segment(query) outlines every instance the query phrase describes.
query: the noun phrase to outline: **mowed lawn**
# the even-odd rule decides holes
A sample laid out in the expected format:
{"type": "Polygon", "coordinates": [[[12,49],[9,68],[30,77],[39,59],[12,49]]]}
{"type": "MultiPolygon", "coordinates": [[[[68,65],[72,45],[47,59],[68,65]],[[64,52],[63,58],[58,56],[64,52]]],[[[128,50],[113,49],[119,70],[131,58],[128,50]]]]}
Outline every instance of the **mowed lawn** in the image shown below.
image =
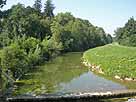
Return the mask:
{"type": "Polygon", "coordinates": [[[96,65],[100,65],[100,66],[104,72],[107,76],[115,76],[117,75],[123,78],[127,77],[136,78],[136,47],[127,47],[116,44],[118,43],[115,43],[107,45],[100,47],[99,47],[92,49],[89,50],[84,53],[83,58],[89,62],[90,63],[96,65]]]}

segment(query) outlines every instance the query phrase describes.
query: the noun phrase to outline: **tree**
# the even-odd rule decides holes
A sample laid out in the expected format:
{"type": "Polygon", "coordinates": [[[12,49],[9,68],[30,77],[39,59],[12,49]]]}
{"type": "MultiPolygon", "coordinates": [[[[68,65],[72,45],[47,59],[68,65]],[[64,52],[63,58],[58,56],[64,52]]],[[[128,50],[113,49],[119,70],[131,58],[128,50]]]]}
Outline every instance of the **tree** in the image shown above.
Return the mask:
{"type": "Polygon", "coordinates": [[[5,5],[7,0],[0,0],[0,8],[1,8],[5,5]]]}
{"type": "Polygon", "coordinates": [[[63,45],[61,40],[61,36],[63,31],[63,29],[59,23],[54,21],[52,24],[51,29],[52,34],[53,34],[50,40],[50,45],[49,46],[53,49],[59,50],[63,50],[63,45]]]}
{"type": "Polygon", "coordinates": [[[34,6],[33,4],[34,9],[38,11],[39,12],[41,12],[42,4],[41,5],[41,0],[36,0],[34,6]]]}
{"type": "MultiPolygon", "coordinates": [[[[20,4],[18,4],[13,6],[12,6],[11,10],[10,15],[6,20],[5,18],[3,22],[4,24],[4,32],[7,33],[10,38],[12,38],[19,35],[20,33],[24,31],[23,27],[22,27],[21,23],[24,23],[21,18],[24,17],[22,18],[26,18],[25,12],[25,8],[24,5],[20,4]]],[[[28,20],[23,20],[26,21],[28,20]]]]}
{"type": "Polygon", "coordinates": [[[98,41],[95,42],[98,43],[99,47],[100,46],[107,44],[107,40],[105,32],[103,28],[97,27],[96,30],[96,34],[99,34],[95,37],[98,37],[98,39],[96,38],[98,41]]]}
{"type": "Polygon", "coordinates": [[[109,33],[107,36],[107,41],[108,43],[112,43],[113,41],[113,39],[111,35],[109,33]]]}
{"type": "Polygon", "coordinates": [[[54,42],[54,46],[51,47],[56,48],[60,50],[67,51],[72,48],[70,48],[70,45],[72,41],[70,28],[67,26],[69,26],[69,22],[75,19],[74,18],[70,13],[59,13],[58,15],[54,17],[54,20],[52,24],[51,25],[51,30],[52,34],[51,41],[54,42]]]}
{"type": "Polygon", "coordinates": [[[42,40],[46,35],[50,34],[50,28],[49,26],[50,24],[45,18],[43,22],[42,15],[38,15],[42,13],[37,13],[37,11],[33,8],[29,7],[25,8],[24,5],[20,4],[17,4],[12,7],[10,11],[10,15],[6,18],[5,18],[3,22],[4,24],[3,23],[4,28],[4,32],[8,34],[8,37],[12,39],[16,36],[19,36],[26,35],[26,36],[38,38],[42,40]]]}
{"type": "Polygon", "coordinates": [[[1,65],[4,71],[10,70],[11,71],[14,78],[18,78],[20,75],[22,73],[28,70],[29,69],[26,69],[28,65],[28,61],[27,56],[23,49],[20,49],[19,45],[17,44],[13,44],[9,46],[4,48],[1,52],[1,57],[0,55],[1,59],[1,65]]]}
{"type": "Polygon", "coordinates": [[[134,18],[132,16],[125,25],[124,27],[120,28],[119,28],[115,31],[116,39],[118,42],[120,44],[128,46],[136,46],[136,39],[135,41],[136,35],[136,22],[134,18]]]}
{"type": "Polygon", "coordinates": [[[75,18],[71,13],[65,12],[67,13],[60,13],[54,17],[53,22],[51,25],[51,29],[52,35],[50,42],[51,41],[52,48],[57,49],[59,45],[59,47],[64,51],[83,51],[89,48],[94,48],[92,47],[100,46],[104,45],[108,43],[108,40],[105,31],[104,32],[103,28],[93,26],[89,21],[80,19],[81,18],[75,18]]]}
{"type": "Polygon", "coordinates": [[[45,4],[44,10],[44,14],[45,16],[50,18],[54,17],[53,10],[55,9],[54,5],[53,5],[51,0],[47,0],[45,4]]]}

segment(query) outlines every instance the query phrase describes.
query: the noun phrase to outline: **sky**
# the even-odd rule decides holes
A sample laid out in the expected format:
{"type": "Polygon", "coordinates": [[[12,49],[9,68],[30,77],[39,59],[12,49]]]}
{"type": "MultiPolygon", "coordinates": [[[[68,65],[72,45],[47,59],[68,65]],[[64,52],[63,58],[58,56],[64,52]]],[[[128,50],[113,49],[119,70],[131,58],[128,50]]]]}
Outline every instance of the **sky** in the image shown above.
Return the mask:
{"type": "MultiPolygon", "coordinates": [[[[55,15],[60,12],[71,12],[75,17],[79,17],[80,18],[89,20],[92,24],[96,26],[103,27],[106,33],[109,33],[113,35],[115,30],[119,27],[125,26],[124,25],[130,17],[132,17],[136,18],[136,0],[52,0],[55,7],[54,13],[55,15]]],[[[7,0],[7,5],[3,7],[3,10],[8,9],[13,5],[18,4],[16,3],[21,3],[25,5],[26,6],[31,6],[33,5],[35,0],[7,0]]],[[[42,0],[43,4],[47,0],[42,0]]]]}

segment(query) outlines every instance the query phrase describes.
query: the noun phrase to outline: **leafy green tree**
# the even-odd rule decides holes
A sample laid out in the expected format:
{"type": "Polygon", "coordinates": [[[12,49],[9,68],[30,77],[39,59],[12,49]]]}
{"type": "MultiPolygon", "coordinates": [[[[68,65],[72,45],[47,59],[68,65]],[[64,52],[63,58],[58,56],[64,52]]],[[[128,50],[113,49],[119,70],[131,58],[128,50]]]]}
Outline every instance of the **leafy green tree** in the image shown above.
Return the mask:
{"type": "Polygon", "coordinates": [[[93,26],[90,22],[86,20],[81,20],[83,19],[72,17],[74,16],[67,12],[65,13],[60,13],[56,16],[55,16],[52,25],[51,23],[52,38],[51,36],[52,42],[54,42],[56,43],[52,45],[56,46],[60,44],[62,47],[63,51],[83,51],[89,48],[95,47],[97,46],[101,46],[107,44],[108,42],[106,34],[102,28],[93,26]]]}
{"type": "Polygon", "coordinates": [[[59,45],[59,47],[57,47],[59,49],[60,46],[60,50],[68,51],[70,49],[70,45],[72,41],[72,38],[71,38],[71,33],[68,27],[68,24],[71,20],[73,20],[74,18],[70,13],[65,13],[63,14],[63,13],[58,14],[57,16],[55,16],[53,23],[51,24],[52,37],[51,37],[52,42],[55,42],[55,44],[54,44],[55,46],[59,45]],[[57,45],[55,45],[56,43],[57,45]]]}
{"type": "Polygon", "coordinates": [[[7,33],[3,32],[0,34],[0,48],[6,47],[7,46],[11,44],[12,41],[13,40],[9,38],[7,33]]]}
{"type": "Polygon", "coordinates": [[[50,55],[49,42],[49,36],[48,36],[44,39],[43,40],[40,45],[41,45],[42,49],[42,52],[43,60],[48,61],[51,55],[50,55]]]}
{"type": "Polygon", "coordinates": [[[96,36],[97,34],[96,39],[99,40],[95,42],[98,43],[99,47],[100,46],[107,44],[107,40],[106,35],[103,29],[104,28],[100,28],[98,26],[96,29],[96,36]]]}
{"type": "Polygon", "coordinates": [[[54,21],[57,21],[60,25],[65,26],[71,21],[74,21],[75,19],[71,13],[67,12],[65,13],[59,13],[55,16],[54,21]]]}
{"type": "Polygon", "coordinates": [[[36,0],[33,6],[35,10],[36,9],[38,12],[41,12],[42,4],[41,5],[41,0],[36,0]]]}
{"type": "Polygon", "coordinates": [[[15,44],[10,45],[12,46],[6,47],[1,51],[1,64],[2,68],[6,71],[6,70],[10,70],[11,71],[14,78],[18,78],[20,75],[21,74],[27,70],[29,69],[26,69],[28,65],[28,60],[26,56],[27,56],[23,49],[20,49],[19,45],[15,44]]]}
{"type": "Polygon", "coordinates": [[[84,30],[85,32],[84,25],[80,19],[76,19],[75,22],[73,22],[72,26],[71,24],[72,28],[71,31],[73,39],[74,37],[73,44],[72,45],[74,50],[78,49],[76,50],[78,50],[82,49],[80,50],[83,50],[83,42],[85,37],[85,33],[84,30]]]}
{"type": "Polygon", "coordinates": [[[10,12],[10,16],[6,19],[4,21],[4,30],[5,28],[4,32],[10,35],[8,36],[11,38],[12,38],[19,35],[23,30],[21,26],[20,25],[20,24],[22,20],[21,18],[24,17],[25,19],[24,10],[25,12],[25,7],[21,4],[17,4],[19,5],[14,5],[11,9],[12,12],[10,12]]]}
{"type": "Polygon", "coordinates": [[[31,51],[32,53],[36,50],[37,46],[41,43],[40,42],[38,39],[31,37],[27,38],[29,37],[25,38],[23,41],[23,38],[19,38],[17,42],[19,45],[20,43],[20,47],[25,50],[25,51],[28,55],[31,51]],[[21,39],[22,39],[22,40],[21,41],[21,39]]]}
{"type": "Polygon", "coordinates": [[[136,39],[135,41],[136,31],[136,22],[133,17],[129,19],[127,23],[126,23],[124,27],[120,28],[119,28],[115,31],[116,39],[119,43],[120,44],[128,46],[136,46],[136,41],[135,43],[136,39]]]}
{"type": "Polygon", "coordinates": [[[50,37],[52,36],[51,29],[50,30],[51,26],[52,20],[47,18],[42,18],[40,21],[41,27],[40,32],[41,30],[41,36],[40,34],[41,40],[42,40],[47,37],[51,38],[50,37]]]}
{"type": "Polygon", "coordinates": [[[12,39],[16,36],[21,36],[25,35],[29,37],[33,37],[43,40],[46,35],[50,35],[50,24],[47,20],[43,20],[41,16],[42,15],[38,15],[40,14],[36,12],[38,11],[34,11],[36,10],[30,7],[25,8],[22,4],[18,4],[14,6],[11,9],[10,16],[6,19],[4,19],[4,32],[8,34],[8,37],[12,39]]]}
{"type": "Polygon", "coordinates": [[[53,4],[52,5],[52,0],[47,0],[45,4],[44,10],[44,14],[45,16],[50,18],[54,17],[54,15],[53,11],[55,8],[53,4]]]}
{"type": "Polygon", "coordinates": [[[41,48],[38,44],[36,47],[35,45],[36,49],[34,51],[30,50],[28,56],[29,62],[29,66],[33,68],[35,68],[33,66],[37,65],[42,61],[41,56],[42,58],[41,53],[41,48]]]}
{"type": "Polygon", "coordinates": [[[109,33],[107,36],[107,43],[112,43],[113,41],[113,39],[111,35],[109,33]]]}
{"type": "Polygon", "coordinates": [[[63,50],[63,45],[61,41],[61,34],[63,29],[62,29],[61,25],[57,22],[54,21],[52,24],[51,29],[52,34],[53,34],[50,40],[51,45],[50,43],[51,48],[58,50],[63,50]]]}

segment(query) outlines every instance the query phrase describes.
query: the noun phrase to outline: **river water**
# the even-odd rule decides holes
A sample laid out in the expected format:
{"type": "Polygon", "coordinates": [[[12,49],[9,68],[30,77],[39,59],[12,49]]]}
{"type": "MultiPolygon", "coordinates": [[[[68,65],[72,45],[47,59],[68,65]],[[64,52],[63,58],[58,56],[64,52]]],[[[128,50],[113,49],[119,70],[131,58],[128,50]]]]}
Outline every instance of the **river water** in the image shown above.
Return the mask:
{"type": "Polygon", "coordinates": [[[54,59],[35,69],[35,71],[29,73],[24,76],[14,93],[14,95],[31,95],[36,94],[36,95],[48,93],[60,94],[61,93],[69,93],[88,92],[97,92],[104,91],[117,90],[121,90],[126,89],[126,87],[118,83],[116,83],[110,80],[103,78],[92,73],[88,68],[84,67],[81,63],[82,53],[68,53],[54,59]]]}

